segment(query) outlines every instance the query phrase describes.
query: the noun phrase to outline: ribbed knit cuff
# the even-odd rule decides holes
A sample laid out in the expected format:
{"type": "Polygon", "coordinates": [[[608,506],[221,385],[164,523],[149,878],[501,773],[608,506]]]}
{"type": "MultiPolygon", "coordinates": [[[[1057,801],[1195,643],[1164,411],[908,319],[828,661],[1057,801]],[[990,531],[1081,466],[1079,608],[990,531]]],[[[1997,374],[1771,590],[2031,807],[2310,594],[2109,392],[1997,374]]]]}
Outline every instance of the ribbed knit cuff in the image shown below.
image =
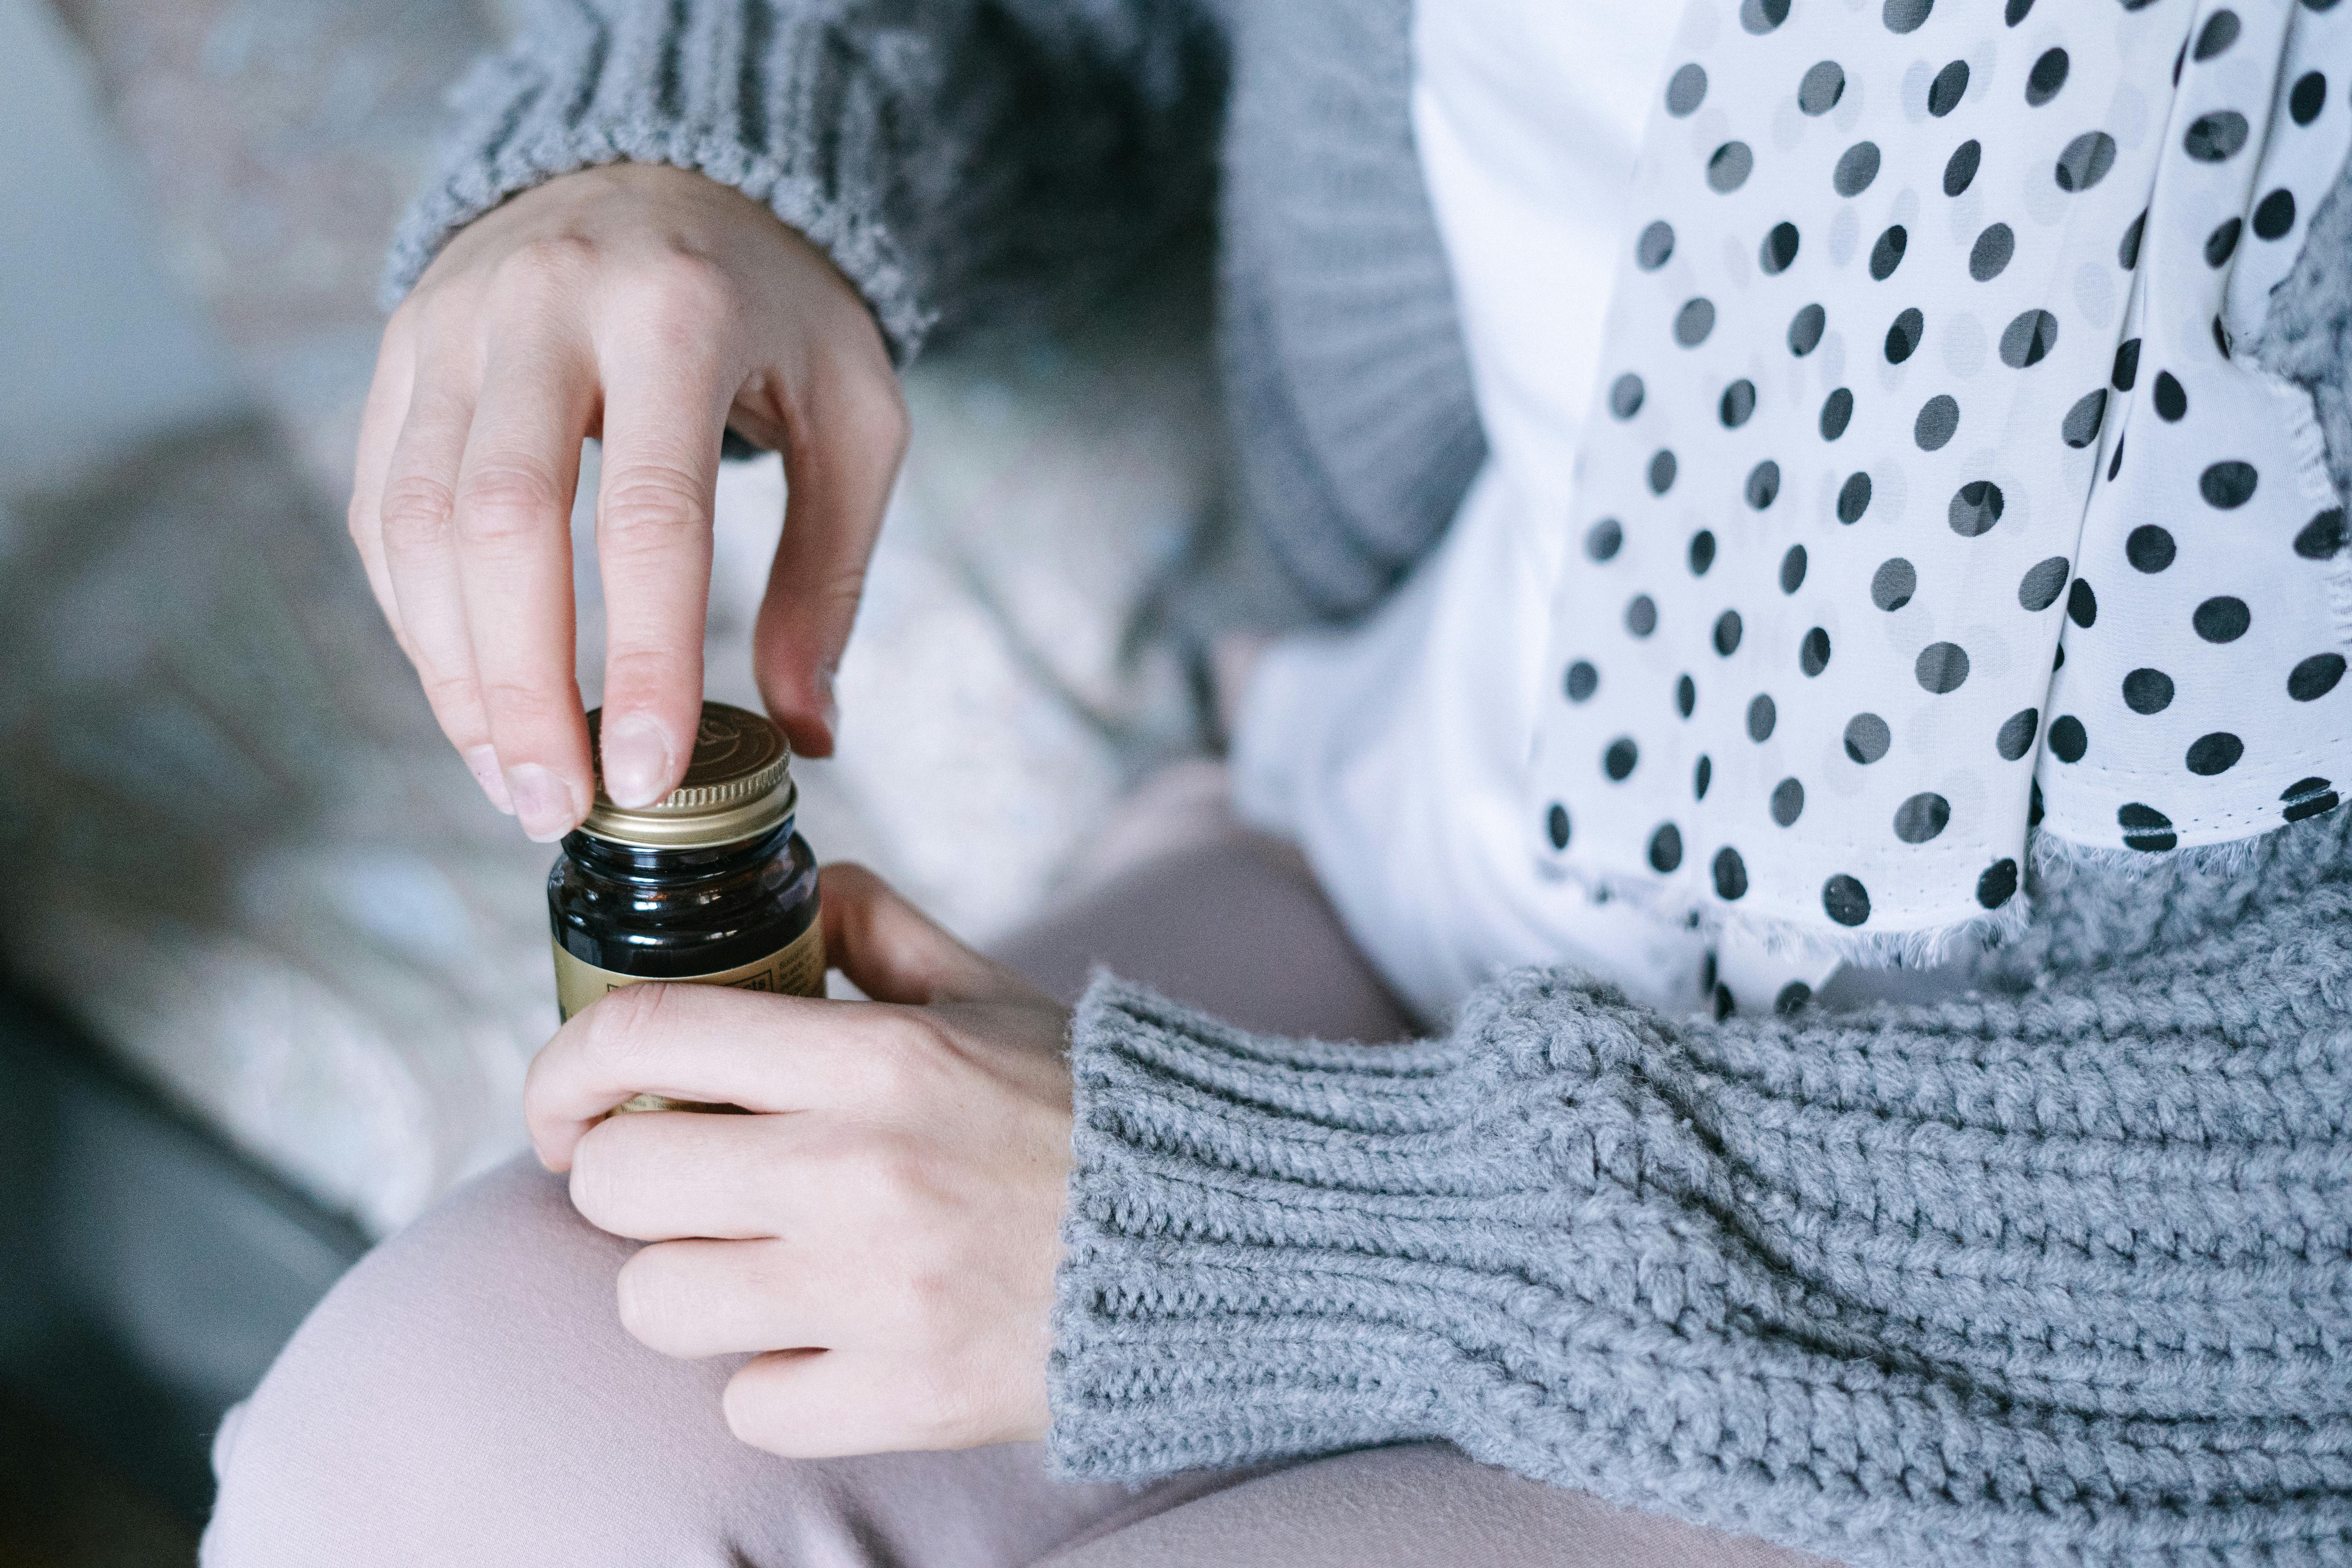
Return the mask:
{"type": "Polygon", "coordinates": [[[608,17],[589,5],[542,8],[523,42],[479,64],[452,95],[459,117],[436,174],[402,220],[388,255],[381,298],[387,310],[399,302],[453,233],[515,195],[568,173],[623,162],[658,163],[701,173],[760,202],[825,254],[867,300],[897,363],[911,360],[934,316],[921,302],[911,267],[878,215],[884,180],[872,125],[814,122],[828,110],[839,118],[867,96],[835,78],[851,69],[847,52],[825,48],[818,23],[767,20],[768,7],[680,0],[669,6],[620,6],[608,17]],[[801,122],[778,118],[797,110],[801,122]]]}
{"type": "Polygon", "coordinates": [[[1388,1047],[1255,1038],[1115,979],[1097,978],[1074,1017],[1075,1167],[1057,1296],[1051,1446],[1059,1468],[1076,1477],[1129,1479],[1455,1433],[1462,1396],[1484,1381],[1475,1321],[1526,1292],[1517,1260],[1490,1256],[1497,1239],[1539,1232],[1559,1199],[1544,1175],[1532,1118],[1517,1113],[1531,1080],[1504,1055],[1479,1047],[1469,1027],[1451,1039],[1388,1047]]]}

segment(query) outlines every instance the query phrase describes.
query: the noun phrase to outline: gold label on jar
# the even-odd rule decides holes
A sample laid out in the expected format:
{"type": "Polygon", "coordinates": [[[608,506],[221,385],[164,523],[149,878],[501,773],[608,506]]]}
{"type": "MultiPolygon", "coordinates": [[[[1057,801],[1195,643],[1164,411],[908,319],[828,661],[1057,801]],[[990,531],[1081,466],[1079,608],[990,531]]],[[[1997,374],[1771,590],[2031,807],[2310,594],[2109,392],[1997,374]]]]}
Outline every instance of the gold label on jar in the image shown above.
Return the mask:
{"type": "MultiPolygon", "coordinates": [[[[821,920],[813,920],[806,930],[785,947],[765,958],[732,969],[698,975],[667,977],[658,983],[725,985],[735,988],[785,995],[823,996],[826,963],[821,920]]],[[[565,1022],[613,990],[648,983],[649,977],[632,976],[599,968],[579,960],[558,943],[553,947],[560,1014],[565,1022]]],[[[726,1108],[676,1101],[650,1094],[638,1096],[619,1108],[624,1110],[667,1109],[718,1110],[726,1108]]]]}

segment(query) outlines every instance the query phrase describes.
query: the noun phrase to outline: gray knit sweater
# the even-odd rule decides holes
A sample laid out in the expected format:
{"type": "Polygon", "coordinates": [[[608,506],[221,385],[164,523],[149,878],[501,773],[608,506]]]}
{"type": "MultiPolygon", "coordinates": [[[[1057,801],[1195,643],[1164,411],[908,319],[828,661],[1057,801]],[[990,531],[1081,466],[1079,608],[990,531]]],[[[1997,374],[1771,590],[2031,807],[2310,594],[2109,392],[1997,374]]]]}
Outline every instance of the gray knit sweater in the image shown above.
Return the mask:
{"type": "MultiPolygon", "coordinates": [[[[2034,923],[1966,1000],[1707,1024],[1667,1021],[1571,973],[1521,973],[1480,994],[1444,1040],[1373,1049],[1249,1037],[1112,980],[1095,985],[1072,1030],[1079,1125],[1054,1371],[1056,1456],[1075,1474],[1128,1479],[1432,1436],[1525,1473],[1856,1563],[2352,1563],[2352,813],[2335,811],[2222,857],[2034,858],[2034,923]]],[[[456,226],[552,174],[623,158],[695,167],[751,193],[824,247],[865,294],[902,360],[931,331],[1000,317],[1116,269],[1206,202],[1222,111],[1221,328],[1244,505],[1307,605],[1338,615],[1373,604],[1440,531],[1484,452],[1445,275],[1410,140],[1406,0],[1266,0],[1220,17],[1178,0],[564,0],[467,83],[448,161],[401,233],[388,278],[397,294],[456,226]]],[[[2316,388],[2340,483],[2351,453],[2352,199],[2326,203],[2258,353],[2316,388]]]]}

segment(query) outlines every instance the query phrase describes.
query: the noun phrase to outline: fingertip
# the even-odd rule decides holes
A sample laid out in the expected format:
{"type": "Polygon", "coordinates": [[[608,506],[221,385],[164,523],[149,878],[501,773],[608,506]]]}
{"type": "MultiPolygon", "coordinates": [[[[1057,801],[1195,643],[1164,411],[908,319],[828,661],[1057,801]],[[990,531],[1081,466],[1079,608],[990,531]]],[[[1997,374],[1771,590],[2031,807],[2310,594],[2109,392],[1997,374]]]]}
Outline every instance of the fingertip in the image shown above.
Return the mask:
{"type": "Polygon", "coordinates": [[[831,757],[835,751],[838,710],[829,700],[821,704],[777,700],[772,697],[767,702],[772,717],[783,731],[796,756],[813,758],[831,757]]]}
{"type": "Polygon", "coordinates": [[[770,715],[789,739],[795,755],[814,758],[829,757],[835,752],[839,717],[834,670],[829,667],[794,668],[798,661],[778,658],[772,650],[755,649],[755,671],[763,702],[770,715]]]}
{"type": "Polygon", "coordinates": [[[617,805],[633,808],[653,805],[675,790],[685,770],[667,727],[650,714],[632,711],[603,726],[602,740],[604,790],[617,805]]]}
{"type": "Polygon", "coordinates": [[[491,805],[502,814],[511,816],[516,816],[516,809],[499,763],[495,749],[487,743],[464,750],[463,760],[491,805]]]}
{"type": "Polygon", "coordinates": [[[535,842],[551,843],[561,839],[585,819],[586,806],[576,786],[549,768],[532,762],[504,769],[504,779],[516,816],[527,836],[535,842]]]}

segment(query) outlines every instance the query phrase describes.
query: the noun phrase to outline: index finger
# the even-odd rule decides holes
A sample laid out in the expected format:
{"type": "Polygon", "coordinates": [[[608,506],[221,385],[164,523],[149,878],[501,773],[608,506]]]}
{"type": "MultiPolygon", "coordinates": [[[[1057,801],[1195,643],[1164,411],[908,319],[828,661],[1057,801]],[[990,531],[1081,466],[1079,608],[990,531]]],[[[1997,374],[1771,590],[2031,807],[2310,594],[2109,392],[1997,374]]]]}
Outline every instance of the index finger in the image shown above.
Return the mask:
{"type": "Polygon", "coordinates": [[[527,1074],[523,1107],[535,1150],[550,1170],[567,1170],[579,1138],[614,1109],[642,1092],[689,1102],[731,1104],[754,1112],[788,1112],[878,1103],[885,1038],[906,1011],[876,1005],[752,993],[720,985],[646,984],[613,991],[565,1024],[535,1058],[527,1074]]]}

